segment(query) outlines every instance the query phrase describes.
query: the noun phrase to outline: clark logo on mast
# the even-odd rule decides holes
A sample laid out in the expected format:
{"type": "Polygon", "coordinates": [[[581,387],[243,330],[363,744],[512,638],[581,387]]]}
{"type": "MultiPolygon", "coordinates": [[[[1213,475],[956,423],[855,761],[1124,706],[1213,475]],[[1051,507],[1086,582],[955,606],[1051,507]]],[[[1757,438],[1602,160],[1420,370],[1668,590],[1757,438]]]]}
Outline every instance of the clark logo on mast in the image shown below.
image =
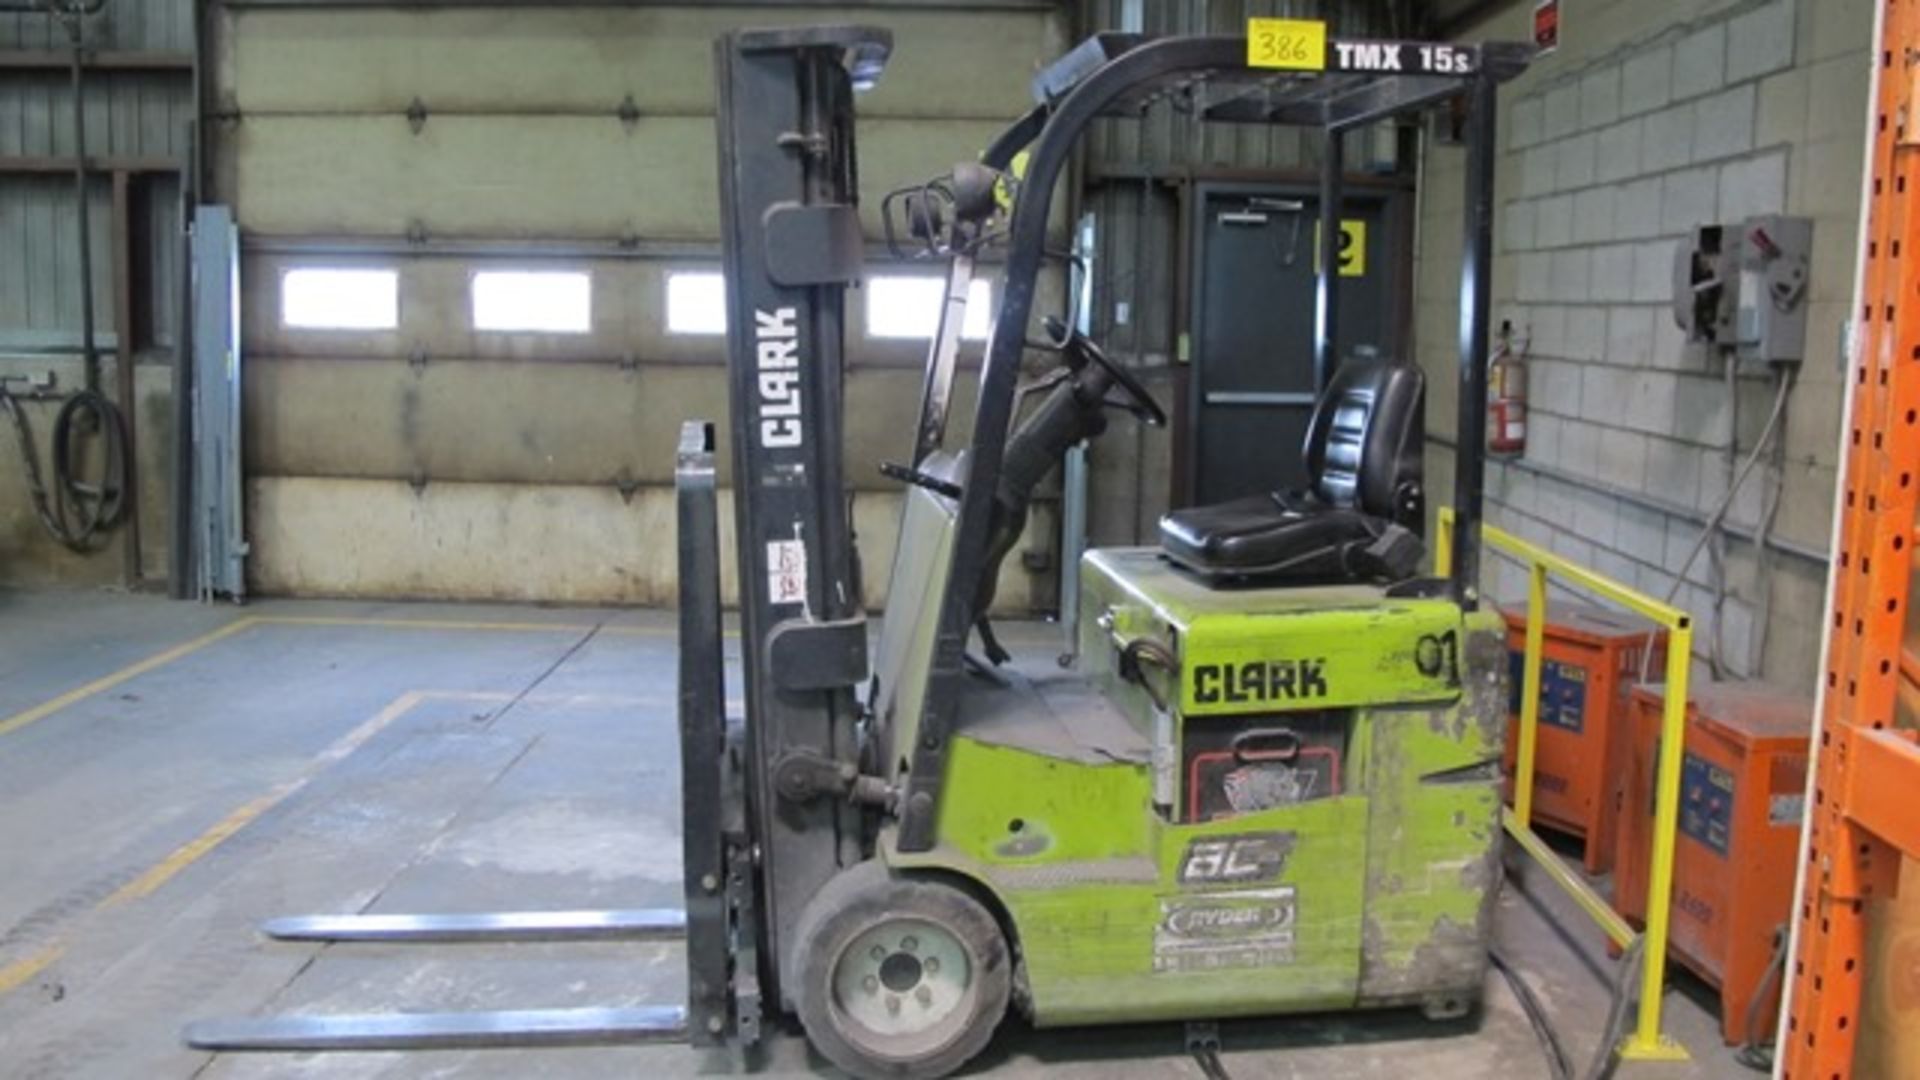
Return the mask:
{"type": "Polygon", "coordinates": [[[803,444],[796,308],[782,307],[771,312],[755,310],[758,399],[760,420],[759,433],[762,446],[769,449],[796,448],[803,444]]]}

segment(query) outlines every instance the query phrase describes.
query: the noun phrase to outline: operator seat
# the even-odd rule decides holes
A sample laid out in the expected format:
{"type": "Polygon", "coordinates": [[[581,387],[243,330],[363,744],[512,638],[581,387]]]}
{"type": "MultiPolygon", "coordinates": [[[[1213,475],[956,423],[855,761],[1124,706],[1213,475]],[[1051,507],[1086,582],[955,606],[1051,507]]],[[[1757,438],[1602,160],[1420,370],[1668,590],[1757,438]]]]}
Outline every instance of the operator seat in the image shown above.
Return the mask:
{"type": "Polygon", "coordinates": [[[1316,403],[1305,438],[1304,456],[1311,487],[1307,492],[1275,492],[1171,512],[1160,520],[1161,548],[1173,562],[1215,583],[1390,583],[1413,577],[1425,553],[1418,531],[1423,520],[1424,376],[1416,366],[1375,360],[1351,360],[1339,367],[1316,403]]]}

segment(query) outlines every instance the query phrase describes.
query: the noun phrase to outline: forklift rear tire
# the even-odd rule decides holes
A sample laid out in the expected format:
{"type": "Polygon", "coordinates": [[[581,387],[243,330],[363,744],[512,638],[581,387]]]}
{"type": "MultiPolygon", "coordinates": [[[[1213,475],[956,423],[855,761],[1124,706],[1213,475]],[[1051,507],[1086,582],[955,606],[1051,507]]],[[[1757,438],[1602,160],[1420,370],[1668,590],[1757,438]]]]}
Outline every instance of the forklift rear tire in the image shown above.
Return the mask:
{"type": "Polygon", "coordinates": [[[965,892],[938,882],[894,876],[876,859],[845,870],[825,885],[807,906],[797,927],[793,970],[800,972],[796,1009],[813,1047],[844,1071],[861,1080],[933,1080],[957,1069],[986,1047],[1007,1009],[1011,986],[1011,961],[1007,943],[993,915],[965,892]]]}

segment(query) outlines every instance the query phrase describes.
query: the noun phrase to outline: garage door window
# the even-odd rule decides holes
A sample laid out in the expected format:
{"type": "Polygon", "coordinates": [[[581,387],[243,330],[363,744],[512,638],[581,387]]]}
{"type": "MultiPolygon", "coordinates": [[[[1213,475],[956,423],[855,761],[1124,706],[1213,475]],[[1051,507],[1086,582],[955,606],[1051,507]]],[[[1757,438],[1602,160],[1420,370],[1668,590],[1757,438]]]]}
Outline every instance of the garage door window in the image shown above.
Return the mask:
{"type": "Polygon", "coordinates": [[[291,328],[331,330],[389,330],[397,327],[398,279],[397,271],[335,268],[298,268],[286,270],[281,277],[282,324],[291,328]]]}
{"type": "MultiPolygon", "coordinates": [[[[868,282],[866,300],[868,337],[931,339],[937,328],[945,287],[944,279],[921,276],[877,276],[868,282]]],[[[962,338],[969,340],[980,340],[986,338],[991,321],[991,287],[987,280],[974,280],[969,289],[966,319],[962,327],[962,338]]]]}
{"type": "Polygon", "coordinates": [[[473,274],[471,294],[473,324],[477,331],[583,333],[591,331],[591,275],[585,272],[527,271],[483,271],[473,274]]]}
{"type": "Polygon", "coordinates": [[[667,328],[670,333],[701,335],[724,335],[726,328],[726,307],[724,282],[721,274],[709,272],[678,272],[667,275],[667,328]]]}

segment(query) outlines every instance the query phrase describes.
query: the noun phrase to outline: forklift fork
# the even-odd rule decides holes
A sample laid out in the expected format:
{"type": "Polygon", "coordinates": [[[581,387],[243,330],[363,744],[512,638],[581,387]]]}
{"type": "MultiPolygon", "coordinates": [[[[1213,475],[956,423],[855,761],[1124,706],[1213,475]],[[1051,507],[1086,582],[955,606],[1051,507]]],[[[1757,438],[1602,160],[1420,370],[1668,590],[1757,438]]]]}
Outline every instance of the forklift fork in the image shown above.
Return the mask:
{"type": "Polygon", "coordinates": [[[649,942],[685,940],[689,995],[684,1005],[453,1012],[285,1016],[210,1020],[189,1024],[183,1036],[190,1047],[218,1051],[352,1051],[542,1047],[686,1041],[712,1047],[732,1036],[746,1046],[758,1041],[759,1023],[752,865],[744,838],[745,814],[725,717],[717,505],[712,424],[692,421],[683,426],[675,471],[681,583],[679,716],[681,731],[686,908],[429,914],[369,914],[302,916],[270,920],[261,927],[267,937],[280,941],[438,945],[452,944],[610,941],[649,942]]]}

